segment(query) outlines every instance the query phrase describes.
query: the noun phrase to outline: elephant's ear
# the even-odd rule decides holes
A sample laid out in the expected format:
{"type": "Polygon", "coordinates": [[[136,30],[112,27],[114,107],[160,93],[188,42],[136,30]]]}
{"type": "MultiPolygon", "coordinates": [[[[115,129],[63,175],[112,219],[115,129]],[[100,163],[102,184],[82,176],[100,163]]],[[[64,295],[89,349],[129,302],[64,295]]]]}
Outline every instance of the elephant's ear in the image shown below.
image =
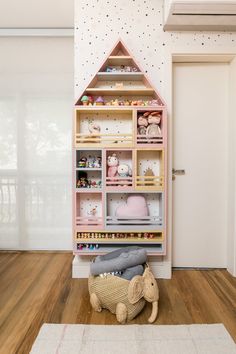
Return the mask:
{"type": "Polygon", "coordinates": [[[134,277],[131,279],[128,289],[128,299],[131,304],[135,304],[143,295],[143,277],[138,275],[134,277]]]}

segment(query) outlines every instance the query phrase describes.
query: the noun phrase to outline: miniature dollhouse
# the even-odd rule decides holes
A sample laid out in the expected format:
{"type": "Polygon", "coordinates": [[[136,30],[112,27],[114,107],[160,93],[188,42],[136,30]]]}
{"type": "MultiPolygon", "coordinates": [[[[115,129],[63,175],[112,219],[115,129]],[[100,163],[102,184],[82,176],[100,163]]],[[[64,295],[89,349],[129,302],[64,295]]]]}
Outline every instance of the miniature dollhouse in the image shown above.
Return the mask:
{"type": "Polygon", "coordinates": [[[89,85],[78,100],[75,107],[73,180],[74,188],[74,225],[73,234],[75,255],[95,255],[104,253],[126,245],[141,245],[146,248],[148,255],[162,255],[166,254],[167,196],[167,121],[166,106],[158,93],[150,84],[144,73],[140,69],[120,40],[89,85]]]}

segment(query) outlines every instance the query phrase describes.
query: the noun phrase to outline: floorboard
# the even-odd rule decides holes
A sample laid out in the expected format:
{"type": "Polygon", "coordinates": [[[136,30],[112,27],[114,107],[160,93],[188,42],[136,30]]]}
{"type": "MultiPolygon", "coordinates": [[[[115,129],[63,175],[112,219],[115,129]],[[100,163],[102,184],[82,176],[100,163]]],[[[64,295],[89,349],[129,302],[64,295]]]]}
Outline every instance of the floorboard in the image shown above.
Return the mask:
{"type": "MultiPolygon", "coordinates": [[[[28,354],[40,328],[43,323],[74,323],[97,324],[117,324],[115,316],[105,309],[102,313],[95,313],[90,306],[86,279],[71,279],[71,271],[72,255],[68,253],[49,253],[25,252],[7,253],[1,252],[0,258],[0,354],[28,354]]],[[[172,280],[158,280],[160,292],[159,314],[155,324],[223,323],[236,342],[236,280],[225,270],[174,270],[172,280]]],[[[142,313],[130,323],[137,324],[146,324],[151,311],[151,305],[147,304],[142,313]]]]}

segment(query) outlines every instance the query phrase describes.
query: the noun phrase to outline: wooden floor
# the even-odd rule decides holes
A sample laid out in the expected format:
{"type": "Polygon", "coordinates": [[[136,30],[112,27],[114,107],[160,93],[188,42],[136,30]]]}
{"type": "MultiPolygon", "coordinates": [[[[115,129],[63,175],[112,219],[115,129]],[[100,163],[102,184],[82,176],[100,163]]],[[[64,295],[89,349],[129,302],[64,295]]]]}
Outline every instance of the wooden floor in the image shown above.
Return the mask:
{"type": "MultiPolygon", "coordinates": [[[[71,279],[71,269],[72,255],[68,253],[0,253],[0,354],[17,353],[28,354],[40,328],[43,323],[74,323],[97,324],[117,324],[115,316],[105,310],[101,313],[95,313],[90,306],[86,279],[81,280],[71,279]]],[[[155,324],[223,323],[236,342],[236,280],[226,270],[211,270],[207,271],[193,270],[175,270],[171,280],[158,280],[160,292],[159,315],[155,324]]],[[[146,324],[152,307],[148,304],[141,314],[131,323],[146,324]]]]}

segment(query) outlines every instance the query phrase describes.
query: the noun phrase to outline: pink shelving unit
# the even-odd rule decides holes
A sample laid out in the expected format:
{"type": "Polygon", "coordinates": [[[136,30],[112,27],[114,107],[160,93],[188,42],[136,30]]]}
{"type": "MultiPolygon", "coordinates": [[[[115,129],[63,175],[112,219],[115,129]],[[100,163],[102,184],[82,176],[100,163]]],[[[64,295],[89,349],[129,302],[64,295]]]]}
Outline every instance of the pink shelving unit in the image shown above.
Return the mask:
{"type": "Polygon", "coordinates": [[[148,255],[166,255],[167,237],[167,112],[165,103],[123,43],[119,41],[104,62],[98,72],[76,102],[75,108],[73,142],[73,233],[74,255],[93,255],[102,254],[114,249],[129,245],[141,245],[146,248],[148,255]],[[125,204],[128,196],[140,194],[146,201],[148,208],[148,215],[142,217],[126,214],[121,218],[116,215],[117,208],[125,204]],[[114,156],[118,159],[119,173],[116,169],[112,176],[107,163],[109,156],[114,156]]]}

